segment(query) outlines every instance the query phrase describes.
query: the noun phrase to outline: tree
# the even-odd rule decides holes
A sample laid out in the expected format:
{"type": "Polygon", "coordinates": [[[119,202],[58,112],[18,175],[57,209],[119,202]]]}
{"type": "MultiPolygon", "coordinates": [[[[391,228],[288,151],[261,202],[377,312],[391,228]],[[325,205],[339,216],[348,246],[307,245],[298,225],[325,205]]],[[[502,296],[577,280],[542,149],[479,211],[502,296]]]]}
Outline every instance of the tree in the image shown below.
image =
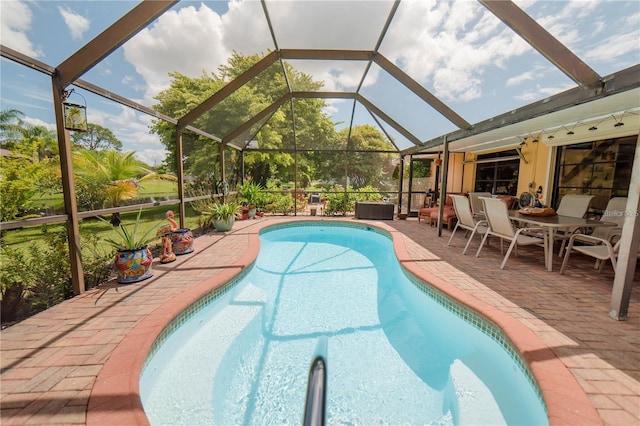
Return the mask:
{"type": "Polygon", "coordinates": [[[8,109],[0,111],[0,147],[8,149],[12,149],[13,145],[21,140],[24,132],[24,124],[22,120],[24,113],[15,109],[8,109]]]}
{"type": "Polygon", "coordinates": [[[121,151],[123,145],[121,141],[114,135],[110,129],[101,126],[97,124],[89,123],[87,127],[87,132],[80,132],[76,131],[72,133],[71,138],[73,145],[77,148],[83,148],[89,150],[99,150],[110,149],[118,151],[121,151]]]}
{"type": "Polygon", "coordinates": [[[337,146],[348,146],[348,154],[340,153],[340,157],[334,153],[315,153],[315,160],[317,165],[318,177],[330,182],[342,182],[346,168],[350,187],[359,188],[369,185],[380,188],[384,185],[384,181],[390,179],[393,168],[391,161],[392,154],[377,151],[393,151],[393,148],[378,129],[369,125],[353,126],[349,137],[349,129],[345,128],[339,132],[337,146]]]}
{"type": "MultiPolygon", "coordinates": [[[[194,126],[223,139],[241,125],[286,93],[288,89],[280,63],[276,63],[245,84],[195,121],[194,126]]],[[[245,56],[234,51],[227,64],[219,67],[218,72],[205,74],[199,78],[190,78],[178,73],[172,73],[171,87],[157,95],[158,104],[154,108],[170,116],[182,117],[261,59],[259,55],[245,56]]],[[[295,161],[290,153],[277,152],[278,148],[295,148],[290,105],[286,105],[275,112],[255,137],[261,149],[273,149],[273,152],[252,153],[245,158],[245,172],[254,177],[254,181],[265,184],[265,172],[278,175],[287,180],[293,179],[295,161]]],[[[210,179],[211,175],[220,176],[219,163],[219,149],[216,142],[186,132],[183,136],[183,166],[186,173],[197,179],[210,179]]],[[[297,130],[320,138],[335,137],[333,124],[322,110],[325,105],[324,100],[303,100],[296,112],[297,130]]],[[[152,125],[152,132],[157,133],[170,154],[167,160],[170,168],[175,169],[175,126],[159,120],[152,125]]],[[[290,84],[298,90],[318,90],[322,85],[285,63],[290,84]]],[[[246,140],[234,141],[240,143],[247,142],[246,140]]]]}
{"type": "MultiPolygon", "coordinates": [[[[99,190],[102,198],[110,207],[119,207],[123,201],[132,200],[137,198],[139,185],[143,182],[156,179],[177,180],[175,176],[166,174],[158,174],[145,164],[134,157],[134,152],[121,152],[110,150],[96,151],[80,150],[74,152],[73,159],[75,177],[80,183],[99,190]]],[[[119,222],[119,215],[115,213],[112,222],[116,227],[119,222]]]]}
{"type": "Polygon", "coordinates": [[[16,152],[17,152],[30,156],[39,161],[43,161],[44,159],[58,157],[59,151],[56,133],[43,126],[26,126],[23,130],[23,137],[21,143],[15,147],[16,152]]]}

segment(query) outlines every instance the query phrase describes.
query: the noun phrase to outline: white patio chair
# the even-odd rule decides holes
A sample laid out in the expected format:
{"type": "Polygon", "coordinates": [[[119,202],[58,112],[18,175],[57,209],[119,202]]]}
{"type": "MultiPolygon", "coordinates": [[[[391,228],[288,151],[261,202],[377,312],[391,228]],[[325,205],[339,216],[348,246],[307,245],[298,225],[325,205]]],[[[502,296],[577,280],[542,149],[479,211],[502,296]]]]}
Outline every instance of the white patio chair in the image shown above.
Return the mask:
{"type": "Polygon", "coordinates": [[[607,239],[611,242],[613,237],[621,235],[623,224],[624,224],[627,201],[627,197],[614,197],[609,200],[604,212],[600,219],[602,221],[616,223],[617,227],[595,227],[593,231],[590,235],[595,237],[607,239]]]}
{"type": "Polygon", "coordinates": [[[506,204],[501,200],[492,198],[480,197],[483,203],[483,208],[489,227],[483,238],[475,257],[478,257],[489,235],[499,237],[501,242],[501,255],[503,252],[503,240],[512,241],[499,269],[503,269],[512,251],[515,246],[517,255],[517,245],[541,245],[544,249],[543,257],[544,257],[546,267],[547,239],[547,232],[542,228],[516,228],[510,219],[506,204]],[[525,235],[523,233],[533,232],[541,233],[542,238],[525,235]]]}
{"type": "MultiPolygon", "coordinates": [[[[620,239],[613,245],[608,239],[596,237],[589,235],[579,234],[575,234],[570,237],[565,256],[559,273],[563,275],[567,265],[572,251],[578,252],[596,259],[594,268],[601,272],[606,260],[610,260],[615,272],[617,262],[617,258],[620,245],[620,239]],[[587,245],[574,245],[576,240],[589,244],[587,245]]],[[[640,257],[640,248],[638,254],[640,257]]]]}
{"type": "MultiPolygon", "coordinates": [[[[603,214],[599,220],[617,224],[615,227],[594,227],[593,231],[590,235],[597,238],[604,239],[613,244],[616,237],[621,235],[624,220],[627,201],[627,197],[615,197],[610,199],[603,214]]],[[[560,249],[559,257],[564,255],[565,244],[568,240],[568,238],[563,241],[563,244],[560,249]]],[[[590,240],[583,240],[584,244],[595,244],[590,240]]]]}
{"type": "Polygon", "coordinates": [[[491,198],[492,194],[489,192],[469,192],[469,200],[473,216],[479,219],[484,219],[482,200],[481,202],[480,197],[484,197],[491,198]]]}
{"type": "Polygon", "coordinates": [[[488,229],[486,220],[476,220],[472,213],[469,201],[464,195],[456,195],[450,194],[450,196],[453,200],[454,209],[458,219],[447,245],[449,246],[458,228],[466,229],[467,233],[471,230],[471,234],[467,242],[463,251],[463,255],[465,254],[475,234],[484,235],[488,229]]]}
{"type": "MultiPolygon", "coordinates": [[[[576,194],[565,194],[562,198],[556,212],[559,215],[577,218],[582,218],[586,215],[594,195],[576,194]]],[[[562,242],[560,249],[559,257],[562,257],[566,243],[573,233],[575,233],[579,228],[577,227],[559,230],[555,234],[555,240],[557,241],[561,240],[562,242]]],[[[553,240],[551,244],[556,243],[553,240]]]]}

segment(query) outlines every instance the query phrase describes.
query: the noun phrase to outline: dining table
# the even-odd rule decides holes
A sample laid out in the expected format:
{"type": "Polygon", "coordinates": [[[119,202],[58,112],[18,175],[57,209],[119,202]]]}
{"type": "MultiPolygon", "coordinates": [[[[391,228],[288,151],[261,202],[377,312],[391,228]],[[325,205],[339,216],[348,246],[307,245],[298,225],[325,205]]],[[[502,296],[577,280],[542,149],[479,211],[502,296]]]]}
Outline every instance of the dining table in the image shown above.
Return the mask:
{"type": "Polygon", "coordinates": [[[528,226],[543,228],[547,234],[548,244],[546,244],[545,263],[548,271],[552,271],[555,235],[556,231],[564,229],[591,228],[594,227],[617,227],[616,223],[587,218],[579,218],[561,215],[543,216],[539,216],[530,214],[522,213],[516,210],[510,210],[509,215],[511,220],[528,226]]]}

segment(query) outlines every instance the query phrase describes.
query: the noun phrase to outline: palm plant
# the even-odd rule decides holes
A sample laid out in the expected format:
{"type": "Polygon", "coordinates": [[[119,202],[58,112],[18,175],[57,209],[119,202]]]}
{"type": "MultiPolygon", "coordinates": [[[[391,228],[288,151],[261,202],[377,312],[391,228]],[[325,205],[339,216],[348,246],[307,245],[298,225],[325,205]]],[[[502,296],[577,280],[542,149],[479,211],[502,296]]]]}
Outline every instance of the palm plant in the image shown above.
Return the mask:
{"type": "MultiPolygon", "coordinates": [[[[174,181],[178,180],[175,176],[167,174],[160,174],[148,168],[145,164],[134,157],[134,152],[123,153],[111,150],[101,151],[79,150],[74,153],[74,171],[77,178],[83,181],[101,186],[104,199],[111,207],[119,207],[123,201],[135,199],[139,191],[139,184],[145,181],[161,179],[174,181]]],[[[119,216],[116,212],[112,218],[112,224],[116,227],[119,223],[119,216]]]]}

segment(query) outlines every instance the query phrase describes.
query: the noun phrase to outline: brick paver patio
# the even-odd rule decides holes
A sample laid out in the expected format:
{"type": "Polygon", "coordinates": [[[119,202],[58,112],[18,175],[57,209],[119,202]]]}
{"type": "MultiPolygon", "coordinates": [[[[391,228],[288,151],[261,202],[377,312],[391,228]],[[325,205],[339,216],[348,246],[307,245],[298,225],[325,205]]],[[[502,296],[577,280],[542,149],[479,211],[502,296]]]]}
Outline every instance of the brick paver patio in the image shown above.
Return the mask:
{"type": "MultiPolygon", "coordinates": [[[[236,222],[233,231],[225,234],[213,232],[195,240],[195,252],[167,265],[154,264],[155,277],[141,283],[124,286],[112,283],[96,288],[2,331],[0,336],[2,372],[0,384],[2,425],[49,424],[127,424],[146,420],[125,390],[134,387],[128,370],[143,363],[145,353],[137,353],[154,339],[160,326],[190,303],[188,295],[201,290],[213,281],[224,282],[253,261],[256,247],[249,247],[256,229],[277,221],[309,218],[278,217],[236,222]],[[114,386],[124,390],[113,395],[114,386]]],[[[446,229],[438,239],[434,227],[409,219],[383,222],[403,235],[407,255],[417,267],[437,276],[518,322],[539,337],[568,369],[587,395],[605,425],[640,425],[640,275],[637,271],[628,321],[619,322],[608,318],[613,273],[609,265],[601,274],[594,270],[591,261],[576,255],[565,275],[559,275],[560,258],[556,258],[553,273],[544,269],[541,247],[522,248],[517,258],[513,254],[504,271],[499,270],[501,255],[496,243],[484,248],[480,258],[475,258],[473,249],[462,257],[465,240],[462,231],[455,236],[451,246],[446,246],[450,233],[446,229]]],[[[554,404],[562,404],[562,389],[557,389],[554,404]]],[[[554,424],[571,424],[565,420],[551,419],[554,424]]],[[[574,424],[585,424],[577,416],[574,424]]],[[[478,248],[478,238],[470,247],[478,248]]]]}

